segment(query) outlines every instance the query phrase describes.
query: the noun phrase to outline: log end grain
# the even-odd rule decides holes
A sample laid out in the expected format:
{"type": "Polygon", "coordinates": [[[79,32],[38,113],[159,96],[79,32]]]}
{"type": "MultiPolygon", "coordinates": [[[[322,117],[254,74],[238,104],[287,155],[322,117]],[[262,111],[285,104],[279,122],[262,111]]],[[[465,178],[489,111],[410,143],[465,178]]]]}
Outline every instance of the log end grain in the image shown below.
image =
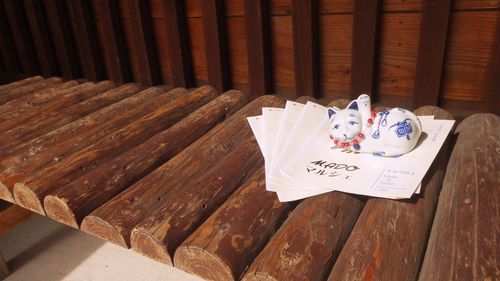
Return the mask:
{"type": "Polygon", "coordinates": [[[232,274],[232,272],[225,262],[215,255],[199,247],[187,246],[182,245],[175,251],[174,258],[175,266],[189,273],[200,276],[206,280],[212,280],[223,281],[228,280],[232,281],[236,279],[232,274]]]}
{"type": "Polygon", "coordinates": [[[89,215],[83,221],[81,225],[81,230],[87,233],[125,248],[129,248],[129,246],[121,234],[119,230],[114,227],[104,220],[97,216],[89,215]]]}
{"type": "Polygon", "coordinates": [[[14,187],[14,197],[16,204],[24,208],[32,211],[42,215],[46,215],[41,201],[35,193],[24,183],[16,183],[14,187]]]}
{"type": "Polygon", "coordinates": [[[8,189],[6,185],[4,185],[0,180],[0,198],[6,201],[13,203],[15,202],[14,198],[12,194],[9,189],[8,189]]]}
{"type": "Polygon", "coordinates": [[[52,219],[76,229],[80,228],[73,212],[65,200],[62,199],[55,196],[50,195],[44,198],[44,208],[47,216],[52,219]]]}
{"type": "Polygon", "coordinates": [[[244,281],[279,281],[279,280],[268,274],[264,272],[252,272],[254,273],[245,275],[243,279],[240,280],[244,281]]]}
{"type": "Polygon", "coordinates": [[[133,250],[159,262],[164,263],[171,266],[173,265],[172,259],[165,244],[160,241],[149,233],[138,228],[137,228],[132,231],[131,236],[131,246],[133,250]]]}

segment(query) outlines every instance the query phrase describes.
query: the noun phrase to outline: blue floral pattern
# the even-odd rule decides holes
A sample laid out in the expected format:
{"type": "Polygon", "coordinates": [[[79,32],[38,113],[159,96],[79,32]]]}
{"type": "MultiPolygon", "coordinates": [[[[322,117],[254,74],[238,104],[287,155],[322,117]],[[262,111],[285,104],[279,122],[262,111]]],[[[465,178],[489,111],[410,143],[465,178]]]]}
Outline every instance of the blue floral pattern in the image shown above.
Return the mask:
{"type": "Polygon", "coordinates": [[[405,119],[405,120],[398,122],[393,125],[388,129],[390,129],[393,127],[397,126],[395,132],[398,137],[406,137],[409,141],[410,139],[410,134],[411,134],[413,130],[410,121],[410,119],[405,119]]]}

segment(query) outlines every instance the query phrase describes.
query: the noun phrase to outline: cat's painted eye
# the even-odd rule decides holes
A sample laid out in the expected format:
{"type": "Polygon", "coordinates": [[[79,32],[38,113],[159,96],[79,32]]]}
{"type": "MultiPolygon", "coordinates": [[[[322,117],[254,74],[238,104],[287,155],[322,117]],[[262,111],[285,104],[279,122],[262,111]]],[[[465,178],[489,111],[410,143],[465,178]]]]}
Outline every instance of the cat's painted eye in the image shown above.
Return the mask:
{"type": "Polygon", "coordinates": [[[334,129],[339,129],[340,128],[340,124],[336,124],[334,127],[334,129]]]}
{"type": "Polygon", "coordinates": [[[347,124],[351,125],[360,124],[357,122],[353,121],[349,121],[349,123],[347,124]]]}

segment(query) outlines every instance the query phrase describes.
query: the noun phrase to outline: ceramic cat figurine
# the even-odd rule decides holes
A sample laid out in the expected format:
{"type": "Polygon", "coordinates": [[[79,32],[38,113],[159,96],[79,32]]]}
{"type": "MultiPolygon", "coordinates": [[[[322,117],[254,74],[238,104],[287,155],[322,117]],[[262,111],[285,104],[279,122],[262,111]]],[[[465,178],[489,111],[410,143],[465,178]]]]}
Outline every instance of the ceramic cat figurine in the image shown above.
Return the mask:
{"type": "Polygon", "coordinates": [[[330,138],[335,146],[359,152],[367,153],[371,153],[382,156],[399,156],[409,152],[414,148],[422,132],[422,126],[419,119],[415,114],[408,110],[400,108],[394,108],[390,110],[378,112],[371,110],[371,103],[369,95],[361,95],[357,99],[352,101],[345,109],[334,108],[328,108],[328,112],[330,123],[330,138]]]}

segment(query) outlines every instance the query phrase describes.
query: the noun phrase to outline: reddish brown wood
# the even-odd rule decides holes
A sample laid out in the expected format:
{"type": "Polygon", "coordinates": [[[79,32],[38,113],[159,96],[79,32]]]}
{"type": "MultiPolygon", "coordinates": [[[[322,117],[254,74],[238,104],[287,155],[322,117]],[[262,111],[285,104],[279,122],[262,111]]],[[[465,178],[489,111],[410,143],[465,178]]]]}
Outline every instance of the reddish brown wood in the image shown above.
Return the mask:
{"type": "Polygon", "coordinates": [[[255,97],[263,95],[271,92],[272,83],[271,79],[270,50],[270,41],[269,29],[268,0],[245,0],[245,18],[246,38],[248,57],[248,77],[249,93],[255,97]]]}
{"type": "Polygon", "coordinates": [[[185,16],[184,1],[180,0],[163,0],[162,4],[166,27],[166,31],[168,40],[168,45],[169,57],[172,70],[172,74],[173,86],[189,88],[194,85],[194,79],[191,65],[192,65],[188,39],[188,31],[185,16]]]}
{"type": "Polygon", "coordinates": [[[422,15],[421,31],[420,34],[415,80],[415,87],[413,95],[414,101],[413,108],[426,105],[438,105],[444,62],[444,57],[446,49],[447,34],[451,4],[452,0],[435,1],[437,0],[424,0],[422,15]]]}
{"type": "Polygon", "coordinates": [[[2,85],[0,85],[0,94],[4,94],[4,93],[23,86],[37,82],[38,82],[44,79],[40,76],[34,76],[30,77],[23,79],[10,83],[2,85]]]}
{"type": "MultiPolygon", "coordinates": [[[[110,89],[109,82],[101,82],[94,86],[92,83],[86,83],[73,89],[59,93],[61,96],[53,102],[35,111],[29,112],[44,112],[40,115],[31,114],[32,116],[22,123],[9,131],[5,132],[0,140],[0,145],[7,150],[61,127],[86,116],[104,107],[128,97],[139,91],[140,86],[132,84],[127,84],[117,88],[110,89]]],[[[29,117],[27,113],[22,115],[29,117]]]]}
{"type": "Polygon", "coordinates": [[[238,280],[248,265],[252,262],[286,217],[294,204],[279,202],[274,194],[265,190],[264,168],[261,168],[247,181],[207,220],[175,251],[174,264],[183,270],[200,276],[208,280],[238,280]]]}
{"type": "Polygon", "coordinates": [[[302,95],[313,96],[317,96],[318,92],[318,55],[317,36],[318,32],[317,25],[317,0],[292,0],[292,13],[293,35],[293,45],[295,77],[295,88],[297,97],[302,95]]]}
{"type": "Polygon", "coordinates": [[[13,0],[4,0],[3,3],[6,13],[14,43],[23,72],[29,74],[35,74],[39,72],[37,57],[34,51],[34,47],[30,32],[24,11],[21,5],[22,5],[21,1],[13,0]]]}
{"type": "Polygon", "coordinates": [[[140,71],[139,76],[139,82],[145,85],[154,85],[160,83],[160,76],[155,45],[153,39],[153,31],[151,22],[149,5],[147,1],[135,0],[128,0],[128,4],[130,13],[130,22],[134,36],[133,37],[136,49],[140,71]]]}
{"type": "Polygon", "coordinates": [[[44,4],[49,25],[57,58],[62,74],[65,78],[72,79],[80,77],[80,66],[75,46],[72,35],[70,31],[70,23],[68,19],[66,6],[64,1],[60,0],[45,0],[44,4]]]}
{"type": "Polygon", "coordinates": [[[42,203],[45,196],[85,174],[88,168],[94,167],[106,157],[114,157],[136,146],[161,131],[167,128],[216,97],[217,93],[212,87],[207,87],[189,92],[183,88],[177,88],[169,92],[168,97],[163,99],[157,99],[154,105],[149,108],[147,113],[92,144],[63,158],[57,162],[41,166],[35,171],[26,176],[23,180],[16,183],[14,190],[14,197],[17,204],[33,211],[44,214],[42,203]]]}
{"type": "Polygon", "coordinates": [[[20,181],[35,169],[49,162],[57,162],[70,153],[81,149],[88,146],[126,124],[149,111],[154,109],[158,101],[156,97],[160,96],[164,91],[158,88],[150,88],[133,96],[105,108],[42,136],[18,146],[15,149],[15,153],[5,152],[10,156],[2,160],[0,164],[1,168],[0,179],[0,197],[8,201],[12,201],[12,191],[15,183],[20,181]]]}
{"type": "MultiPolygon", "coordinates": [[[[368,200],[337,260],[330,275],[329,280],[416,280],[423,257],[442,183],[449,153],[450,143],[449,137],[444,145],[422,182],[422,190],[420,194],[409,200],[391,200],[372,198],[368,200]]],[[[418,115],[434,115],[438,119],[453,119],[449,113],[439,108],[431,106],[420,107],[414,112],[418,115]]]]}
{"type": "Polygon", "coordinates": [[[88,80],[93,81],[98,81],[104,79],[105,73],[99,46],[98,45],[97,37],[94,25],[94,20],[89,0],[72,0],[67,2],[72,12],[76,29],[74,32],[79,50],[81,59],[80,64],[82,65],[84,77],[88,80]]]}
{"type": "Polygon", "coordinates": [[[500,100],[499,96],[500,90],[500,78],[499,80],[500,72],[500,17],[498,17],[496,26],[496,34],[492,48],[491,64],[489,70],[489,79],[487,87],[487,94],[485,106],[485,111],[500,115],[500,100]]]}
{"type": "Polygon", "coordinates": [[[278,106],[283,105],[284,101],[274,96],[265,96],[254,101],[224,122],[206,134],[176,156],[111,200],[94,211],[83,220],[81,228],[84,231],[124,247],[128,247],[130,234],[133,228],[147,212],[154,208],[156,203],[172,190],[206,171],[221,159],[230,151],[252,137],[252,133],[247,122],[246,117],[259,114],[262,106],[278,106]]]}
{"type": "Polygon", "coordinates": [[[119,10],[117,0],[99,0],[98,5],[105,35],[103,43],[110,65],[110,71],[109,75],[111,80],[116,83],[123,83],[131,80],[131,67],[126,46],[119,14],[117,11],[119,10]]]}
{"type": "Polygon", "coordinates": [[[223,14],[224,4],[222,0],[206,0],[201,2],[201,7],[203,16],[203,26],[205,42],[205,51],[207,64],[208,78],[208,82],[220,91],[224,91],[230,88],[230,73],[228,57],[228,53],[223,14]]]}
{"type": "Polygon", "coordinates": [[[4,66],[6,71],[10,73],[21,73],[21,66],[16,53],[15,47],[7,18],[3,5],[0,5],[0,42],[2,42],[0,45],[0,54],[2,58],[2,62],[4,66]]]}
{"type": "Polygon", "coordinates": [[[44,80],[39,80],[33,83],[26,84],[9,90],[7,90],[0,94],[0,105],[8,102],[23,96],[39,91],[43,89],[51,87],[63,82],[60,78],[53,77],[55,78],[51,78],[44,80]]]}
{"type": "Polygon", "coordinates": [[[73,227],[77,228],[85,216],[98,207],[170,159],[200,137],[218,123],[222,122],[226,117],[232,114],[247,102],[248,97],[240,92],[236,91],[231,91],[222,95],[203,107],[197,110],[170,128],[156,135],[142,144],[122,154],[99,163],[97,167],[91,169],[83,176],[58,190],[45,198],[44,205],[47,216],[73,227]]]}
{"type": "Polygon", "coordinates": [[[351,98],[355,99],[361,94],[367,94],[373,97],[376,88],[377,72],[377,60],[379,40],[378,41],[380,12],[381,0],[355,0],[353,4],[353,26],[352,47],[351,70],[351,98]]]}
{"type": "Polygon", "coordinates": [[[24,0],[23,2],[30,30],[33,38],[34,48],[40,65],[41,73],[46,76],[50,76],[58,74],[59,70],[51,39],[51,35],[49,32],[41,0],[24,0]]]}
{"type": "Polygon", "coordinates": [[[202,222],[232,194],[255,168],[263,164],[262,157],[255,139],[243,143],[210,168],[205,174],[173,190],[158,203],[153,212],[133,229],[131,235],[131,246],[133,250],[158,261],[172,265],[173,257],[176,249],[202,222]]]}
{"type": "Polygon", "coordinates": [[[500,214],[494,210],[499,210],[500,198],[498,168],[500,164],[500,155],[497,150],[500,145],[500,117],[492,114],[476,114],[465,119],[457,128],[458,138],[449,161],[437,209],[419,278],[421,280],[494,280],[499,276],[498,267],[498,246],[495,242],[500,233],[498,225],[500,214]]]}

